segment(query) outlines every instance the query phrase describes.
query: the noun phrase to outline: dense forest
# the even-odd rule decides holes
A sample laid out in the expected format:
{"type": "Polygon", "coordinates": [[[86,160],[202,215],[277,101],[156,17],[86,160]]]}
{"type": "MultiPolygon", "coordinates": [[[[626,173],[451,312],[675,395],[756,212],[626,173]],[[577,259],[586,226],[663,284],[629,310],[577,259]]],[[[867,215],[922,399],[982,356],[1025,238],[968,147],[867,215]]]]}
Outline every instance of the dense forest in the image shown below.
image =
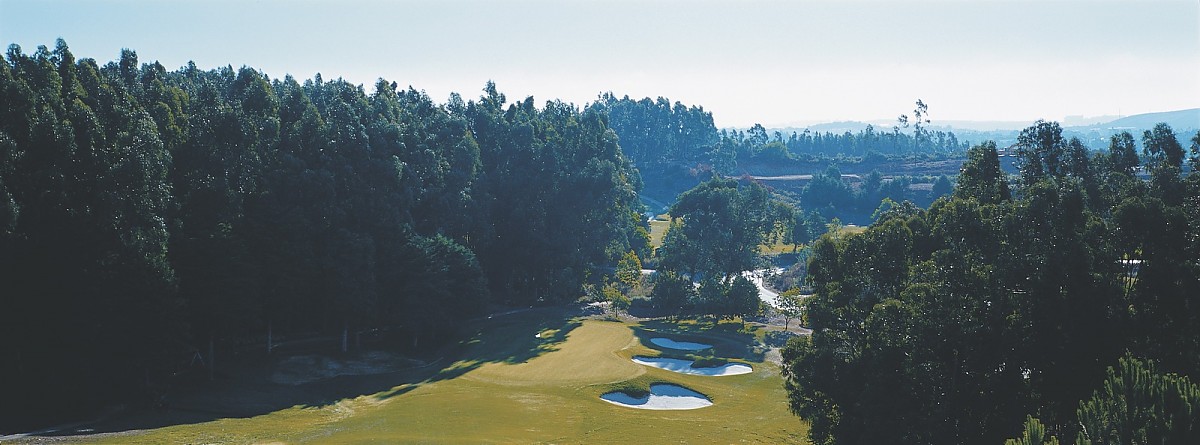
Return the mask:
{"type": "Polygon", "coordinates": [[[910,201],[925,206],[951,190],[950,178],[942,176],[925,178],[908,176],[886,177],[877,167],[888,161],[940,159],[965,154],[966,145],[952,133],[927,129],[927,106],[919,100],[911,120],[905,114],[890,132],[878,132],[870,127],[857,133],[834,134],[807,131],[786,136],[778,131],[771,133],[760,124],[746,130],[716,129],[711,113],[698,106],[688,106],[665,98],[632,100],[627,96],[618,99],[611,93],[604,93],[586,108],[609,115],[609,124],[619,137],[621,147],[639,170],[645,183],[645,194],[668,200],[700,184],[715,174],[734,177],[765,169],[782,169],[794,174],[814,174],[813,180],[806,184],[777,184],[769,190],[791,205],[812,210],[826,221],[833,218],[866,223],[885,200],[896,202],[910,201]],[[841,168],[848,166],[862,171],[861,184],[851,185],[842,177],[841,168]],[[909,188],[918,181],[933,185],[932,190],[909,188]]]}
{"type": "Polygon", "coordinates": [[[722,174],[740,174],[738,166],[795,161],[822,161],[859,162],[866,157],[933,157],[964,153],[968,145],[950,132],[929,130],[928,106],[919,100],[911,118],[903,114],[891,131],[878,131],[870,126],[857,133],[845,132],[841,134],[807,131],[784,134],[779,131],[771,132],[759,123],[745,130],[715,128],[711,113],[698,106],[688,106],[665,98],[633,100],[627,96],[618,99],[611,93],[605,93],[587,108],[605,112],[610,117],[610,125],[620,138],[622,148],[638,168],[649,169],[677,163],[691,168],[698,164],[722,174]]]}
{"type": "Polygon", "coordinates": [[[1077,139],[1065,139],[1057,123],[1039,122],[1021,132],[1017,148],[1020,171],[1012,180],[1002,171],[994,143],[972,147],[952,195],[937,201],[928,209],[900,206],[891,209],[862,234],[827,233],[814,243],[808,273],[816,294],[805,302],[805,321],[814,334],[793,339],[783,351],[792,411],[812,422],[811,437],[816,444],[903,443],[1000,443],[1016,436],[1015,443],[1188,443],[1200,440],[1200,292],[1200,172],[1200,133],[1190,139],[1191,175],[1182,175],[1186,152],[1171,128],[1161,124],[1142,135],[1140,156],[1132,133],[1113,135],[1108,152],[1089,153],[1077,139]],[[1140,165],[1150,174],[1147,181],[1134,176],[1140,165]]]}
{"type": "Polygon", "coordinates": [[[570,303],[599,288],[614,299],[642,280],[642,259],[659,270],[648,300],[661,314],[745,317],[760,313],[757,290],[743,272],[762,267],[759,246],[780,241],[806,247],[806,283],[815,293],[803,302],[803,322],[814,334],[792,339],[782,353],[791,410],[812,423],[811,438],[817,444],[892,443],[1055,443],[1195,442],[1200,431],[1200,213],[1200,133],[1190,138],[1190,154],[1170,127],[1112,137],[1107,151],[1092,152],[1054,123],[1040,122],[1020,132],[1015,149],[1019,174],[1007,175],[994,142],[967,147],[951,133],[930,132],[924,103],[889,132],[768,134],[764,127],[717,131],[710,112],[663,98],[634,100],[605,93],[583,108],[561,102],[510,101],[489,81],[480,97],[436,103],[423,92],[381,79],[368,91],[342,80],[272,78],[250,67],[202,70],[191,64],[171,72],[124,49],[116,62],[77,59],[62,40],[29,54],[12,44],[0,64],[0,351],[0,427],[22,427],[92,412],[97,406],[152,396],[158,383],[201,369],[210,380],[231,353],[253,349],[268,353],[279,338],[320,337],[352,350],[361,333],[387,332],[412,352],[428,352],[455,339],[460,327],[498,307],[570,303]],[[915,190],[911,176],[843,175],[838,166],[889,158],[923,159],[966,155],[958,177],[926,177],[933,190],[915,190]],[[744,174],[749,167],[769,164],[823,166],[798,190],[774,189],[744,174]],[[652,252],[639,194],[649,187],[669,193],[671,221],[660,248],[652,252]],[[862,233],[826,229],[830,217],[867,214],[874,223],[862,233]]]}
{"type": "Polygon", "coordinates": [[[12,44],[0,66],[0,355],[1,419],[13,425],[51,413],[65,417],[134,394],[201,359],[209,370],[220,369],[222,353],[252,343],[269,349],[271,336],[314,333],[340,336],[343,351],[359,331],[388,326],[419,349],[435,343],[458,322],[484,314],[490,303],[533,304],[574,300],[594,271],[632,251],[645,253],[648,238],[637,199],[639,175],[621,150],[604,114],[555,101],[536,106],[532,97],[511,104],[490,82],[479,99],[465,101],[457,95],[441,106],[422,93],[380,79],[371,92],[343,81],[272,79],[251,68],[200,70],[193,64],[171,72],[158,63],[139,63],[136,52],[123,50],[119,60],[102,65],[92,59],[76,59],[61,39],[53,49],[40,47],[31,55],[12,44]]]}

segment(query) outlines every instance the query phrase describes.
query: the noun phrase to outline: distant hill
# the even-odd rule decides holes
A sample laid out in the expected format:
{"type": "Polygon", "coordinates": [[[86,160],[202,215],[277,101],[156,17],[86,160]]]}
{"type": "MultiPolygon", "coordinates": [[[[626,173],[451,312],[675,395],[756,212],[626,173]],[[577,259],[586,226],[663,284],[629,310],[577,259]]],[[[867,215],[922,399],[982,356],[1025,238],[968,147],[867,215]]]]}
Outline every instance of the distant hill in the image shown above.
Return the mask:
{"type": "MultiPolygon", "coordinates": [[[[1148,130],[1158,123],[1165,122],[1178,133],[1188,130],[1200,130],[1200,108],[1139,114],[1120,118],[1113,116],[1083,117],[1079,116],[1069,116],[1059,121],[1067,131],[1078,132],[1118,130],[1148,130]]],[[[960,134],[966,134],[1017,131],[1033,125],[1034,120],[1024,121],[979,121],[957,120],[935,120],[928,128],[934,131],[950,131],[960,134]]],[[[768,132],[780,131],[784,136],[794,132],[801,133],[806,130],[823,133],[828,132],[837,134],[849,131],[855,134],[870,125],[878,131],[887,132],[897,123],[893,120],[873,120],[871,121],[842,121],[804,125],[789,125],[768,127],[768,132]]]]}
{"type": "Polygon", "coordinates": [[[1149,129],[1158,123],[1164,122],[1169,125],[1178,133],[1188,130],[1195,130],[1200,129],[1200,108],[1182,110],[1140,114],[1125,117],[1107,122],[1080,127],[1070,127],[1072,128],[1103,129],[1149,129]]]}

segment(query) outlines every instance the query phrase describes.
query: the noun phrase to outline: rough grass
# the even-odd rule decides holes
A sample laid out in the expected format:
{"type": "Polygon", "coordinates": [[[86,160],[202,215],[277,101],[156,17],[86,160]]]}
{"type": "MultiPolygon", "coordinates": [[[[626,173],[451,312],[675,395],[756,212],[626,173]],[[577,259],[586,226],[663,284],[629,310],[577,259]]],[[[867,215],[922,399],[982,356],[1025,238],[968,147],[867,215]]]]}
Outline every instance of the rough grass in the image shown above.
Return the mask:
{"type": "Polygon", "coordinates": [[[432,379],[313,408],[299,406],[251,418],[222,420],[88,439],[100,443],[628,443],[805,443],[808,425],[789,413],[777,364],[763,361],[763,351],[752,343],[760,333],[739,324],[703,321],[629,323],[572,319],[543,315],[519,316],[483,329],[463,350],[463,359],[452,364],[432,379]],[[630,362],[634,355],[653,356],[671,352],[646,346],[654,335],[711,344],[715,355],[752,364],[756,371],[747,375],[716,377],[683,375],[630,362]],[[616,390],[642,394],[654,383],[675,383],[709,396],[715,405],[702,409],[682,411],[647,411],[616,406],[599,399],[600,394],[616,390]]]}

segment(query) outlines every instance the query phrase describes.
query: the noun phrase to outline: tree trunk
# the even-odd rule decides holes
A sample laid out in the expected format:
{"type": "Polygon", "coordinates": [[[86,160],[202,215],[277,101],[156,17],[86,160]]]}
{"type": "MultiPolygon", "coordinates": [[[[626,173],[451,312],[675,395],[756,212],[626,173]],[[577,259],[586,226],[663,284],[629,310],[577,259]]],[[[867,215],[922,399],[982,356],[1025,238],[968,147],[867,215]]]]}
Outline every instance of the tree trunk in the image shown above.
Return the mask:
{"type": "Polygon", "coordinates": [[[215,335],[211,333],[210,334],[208,349],[209,380],[211,381],[214,380],[215,374],[215,366],[214,339],[215,335]]]}
{"type": "Polygon", "coordinates": [[[345,354],[348,350],[348,322],[344,322],[343,327],[342,339],[341,346],[341,351],[345,354]]]}

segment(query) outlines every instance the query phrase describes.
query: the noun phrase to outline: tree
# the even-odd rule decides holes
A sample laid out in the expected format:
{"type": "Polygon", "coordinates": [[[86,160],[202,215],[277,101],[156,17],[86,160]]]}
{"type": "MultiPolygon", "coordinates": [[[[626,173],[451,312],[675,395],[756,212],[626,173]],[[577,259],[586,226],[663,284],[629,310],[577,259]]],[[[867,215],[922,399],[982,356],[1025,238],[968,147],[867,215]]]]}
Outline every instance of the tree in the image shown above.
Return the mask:
{"type": "Polygon", "coordinates": [[[617,280],[627,288],[634,288],[641,282],[642,268],[640,260],[635,252],[631,250],[625,254],[617,264],[616,273],[617,280]]]}
{"type": "Polygon", "coordinates": [[[799,288],[793,287],[782,293],[780,293],[776,299],[776,308],[780,314],[784,317],[785,325],[784,329],[788,331],[789,322],[793,319],[799,319],[802,314],[802,301],[799,288]]]}
{"type": "Polygon", "coordinates": [[[967,153],[968,159],[964,164],[958,179],[958,183],[954,193],[956,197],[965,198],[974,198],[985,204],[993,204],[1012,199],[1006,178],[1000,167],[998,153],[994,142],[989,141],[969,149],[967,153]]]}
{"type": "Polygon", "coordinates": [[[660,267],[678,271],[691,276],[726,278],[753,268],[758,248],[775,229],[778,212],[774,211],[769,194],[762,186],[755,183],[740,184],[734,180],[714,178],[680,195],[670,211],[671,215],[681,220],[669,230],[659,251],[660,267]]]}
{"type": "Polygon", "coordinates": [[[1144,159],[1151,176],[1151,192],[1170,205],[1179,205],[1183,200],[1184,188],[1180,177],[1184,155],[1184,151],[1170,126],[1164,123],[1159,123],[1151,130],[1144,132],[1142,141],[1144,159]]]}
{"type": "Polygon", "coordinates": [[[681,315],[695,297],[696,289],[691,280],[671,270],[661,270],[656,273],[654,281],[654,287],[650,295],[651,302],[655,309],[671,315],[681,315]]]}
{"type": "Polygon", "coordinates": [[[1063,138],[1061,128],[1057,122],[1047,122],[1039,120],[1034,125],[1023,130],[1018,137],[1017,150],[1023,185],[1031,185],[1045,178],[1060,180],[1069,176],[1083,179],[1087,183],[1090,175],[1089,157],[1086,149],[1081,142],[1074,138],[1067,140],[1063,138]]]}
{"type": "Polygon", "coordinates": [[[953,185],[949,178],[945,175],[940,175],[933,184],[930,196],[933,200],[949,194],[953,192],[953,185]]]}
{"type": "Polygon", "coordinates": [[[1200,171],[1200,131],[1198,131],[1191,140],[1190,152],[1191,154],[1189,159],[1193,172],[1200,171]]]}
{"type": "Polygon", "coordinates": [[[1122,173],[1128,175],[1133,175],[1135,170],[1140,162],[1136,152],[1136,145],[1132,135],[1128,131],[1124,131],[1114,135],[1110,138],[1109,151],[1109,161],[1110,171],[1122,173]]]}
{"type": "Polygon", "coordinates": [[[1180,167],[1183,162],[1185,153],[1174,132],[1169,125],[1160,122],[1152,130],[1148,130],[1143,133],[1143,154],[1146,158],[1148,166],[1153,170],[1168,167],[1180,167]]]}
{"type": "Polygon", "coordinates": [[[1047,434],[1046,427],[1037,419],[1027,415],[1025,423],[1024,430],[1021,437],[1016,439],[1009,439],[1005,441],[1005,445],[1058,445],[1059,441],[1053,436],[1047,434]]]}
{"type": "Polygon", "coordinates": [[[1185,376],[1159,373],[1153,361],[1143,361],[1127,355],[1121,358],[1117,367],[1109,367],[1103,387],[1094,392],[1091,398],[1081,402],[1077,411],[1079,426],[1076,444],[1194,443],[1200,440],[1200,387],[1185,376]]]}

